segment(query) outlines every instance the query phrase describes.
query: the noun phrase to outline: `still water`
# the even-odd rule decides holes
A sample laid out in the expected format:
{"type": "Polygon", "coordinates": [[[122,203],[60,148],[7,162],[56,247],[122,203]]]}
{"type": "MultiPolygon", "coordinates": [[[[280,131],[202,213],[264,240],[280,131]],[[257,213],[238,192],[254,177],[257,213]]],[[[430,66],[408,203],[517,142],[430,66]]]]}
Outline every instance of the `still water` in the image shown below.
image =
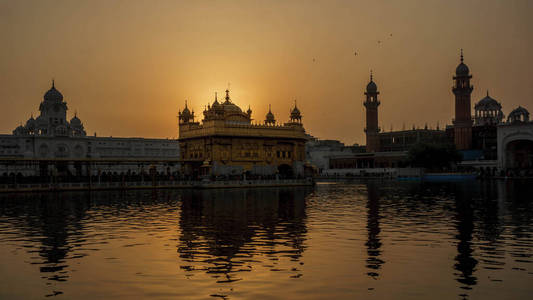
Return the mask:
{"type": "Polygon", "coordinates": [[[278,188],[192,191],[188,190],[122,191],[0,195],[0,299],[140,299],[500,299],[530,299],[533,292],[533,184],[529,182],[401,183],[392,181],[322,184],[309,188],[278,188]]]}

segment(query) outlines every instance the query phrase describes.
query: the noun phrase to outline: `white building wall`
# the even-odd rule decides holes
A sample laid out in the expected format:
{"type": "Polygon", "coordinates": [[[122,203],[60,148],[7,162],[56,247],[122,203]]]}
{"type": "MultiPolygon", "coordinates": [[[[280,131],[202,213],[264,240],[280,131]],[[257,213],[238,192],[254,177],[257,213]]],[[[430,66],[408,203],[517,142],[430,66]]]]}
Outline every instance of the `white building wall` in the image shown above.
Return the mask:
{"type": "Polygon", "coordinates": [[[497,146],[498,168],[503,169],[507,168],[507,163],[506,150],[509,143],[513,141],[520,140],[526,140],[533,141],[533,122],[526,123],[506,124],[498,126],[497,131],[497,146]]]}
{"type": "MultiPolygon", "coordinates": [[[[169,139],[118,138],[108,137],[67,137],[33,136],[0,135],[0,158],[54,159],[61,158],[74,160],[91,158],[98,159],[134,160],[165,159],[179,159],[179,145],[177,140],[169,139]]],[[[155,166],[158,172],[166,172],[168,166],[161,164],[151,165],[147,163],[138,163],[134,162],[126,164],[99,164],[92,169],[92,173],[96,176],[98,172],[125,172],[129,170],[136,173],[143,169],[147,172],[151,166],[155,166]]],[[[21,173],[25,175],[38,175],[39,171],[38,165],[25,165],[19,164],[10,168],[5,164],[0,164],[0,176],[4,173],[21,173]]],[[[170,166],[170,172],[179,171],[179,165],[170,166]]],[[[68,166],[71,172],[75,173],[74,164],[68,166]]]]}

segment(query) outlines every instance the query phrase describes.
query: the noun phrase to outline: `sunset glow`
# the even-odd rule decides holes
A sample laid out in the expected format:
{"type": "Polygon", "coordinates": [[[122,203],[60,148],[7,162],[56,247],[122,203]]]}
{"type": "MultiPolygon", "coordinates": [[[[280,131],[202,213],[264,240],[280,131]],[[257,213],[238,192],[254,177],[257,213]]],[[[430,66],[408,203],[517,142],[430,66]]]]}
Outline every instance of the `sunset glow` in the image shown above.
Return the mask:
{"type": "Polygon", "coordinates": [[[514,107],[532,102],[533,87],[531,83],[533,24],[528,16],[533,4],[527,1],[270,1],[3,1],[0,5],[0,30],[4,45],[0,51],[0,95],[4,113],[0,121],[0,130],[7,133],[26,119],[29,110],[35,111],[53,77],[69,105],[71,115],[76,110],[85,121],[88,134],[124,136],[177,137],[176,114],[187,98],[194,111],[201,112],[217,90],[220,94],[230,85],[233,101],[242,108],[252,107],[254,119],[263,120],[269,103],[279,120],[286,120],[293,100],[297,99],[302,111],[306,130],[317,137],[339,139],[346,143],[364,143],[364,126],[363,93],[371,69],[380,88],[382,101],[380,121],[385,129],[428,125],[450,124],[453,113],[452,75],[459,58],[459,48],[465,48],[465,58],[473,74],[473,101],[480,100],[489,89],[493,97],[502,102],[506,115],[514,107]]]}

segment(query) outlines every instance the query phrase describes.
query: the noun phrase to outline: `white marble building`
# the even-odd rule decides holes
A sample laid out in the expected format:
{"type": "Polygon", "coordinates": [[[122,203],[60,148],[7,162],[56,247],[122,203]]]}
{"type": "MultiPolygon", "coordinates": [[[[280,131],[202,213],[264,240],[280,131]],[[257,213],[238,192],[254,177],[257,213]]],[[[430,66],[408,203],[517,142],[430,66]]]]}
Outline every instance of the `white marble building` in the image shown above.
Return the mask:
{"type": "Polygon", "coordinates": [[[335,140],[320,140],[313,137],[310,137],[308,142],[306,144],[306,160],[317,168],[319,173],[330,169],[329,161],[331,157],[338,156],[354,155],[354,153],[359,153],[364,152],[363,148],[358,145],[346,146],[339,141],[335,140]]]}
{"type": "Polygon", "coordinates": [[[529,112],[524,108],[518,107],[509,114],[507,122],[499,125],[497,129],[497,142],[498,164],[498,169],[533,169],[533,123],[529,118],[529,112]]]}
{"type": "MultiPolygon", "coordinates": [[[[178,141],[173,139],[122,138],[87,136],[83,123],[76,114],[68,121],[67,114],[68,106],[52,81],[52,86],[45,94],[39,107],[40,115],[34,119],[32,115],[24,125],[18,126],[11,135],[0,133],[0,177],[6,173],[21,173],[25,175],[37,175],[42,172],[36,164],[26,163],[9,164],[5,162],[16,161],[46,160],[53,161],[71,161],[67,167],[72,175],[81,170],[75,170],[73,161],[96,162],[90,173],[105,172],[139,172],[141,167],[145,170],[150,166],[155,166],[160,172],[177,171],[180,165],[161,161],[175,160],[179,159],[179,150],[178,141]]],[[[52,172],[54,167],[51,163],[47,168],[52,172]]]]}

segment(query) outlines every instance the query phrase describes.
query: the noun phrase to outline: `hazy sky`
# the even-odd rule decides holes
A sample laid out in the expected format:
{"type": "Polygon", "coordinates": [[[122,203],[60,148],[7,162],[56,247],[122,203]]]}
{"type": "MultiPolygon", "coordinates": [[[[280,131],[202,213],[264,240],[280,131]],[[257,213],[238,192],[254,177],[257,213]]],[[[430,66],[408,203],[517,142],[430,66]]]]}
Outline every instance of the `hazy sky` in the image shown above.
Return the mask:
{"type": "Polygon", "coordinates": [[[506,115],[519,104],[533,112],[533,1],[464,1],[398,1],[132,1],[0,1],[0,132],[9,133],[32,114],[38,115],[38,106],[53,77],[69,106],[69,118],[77,111],[89,134],[96,132],[101,136],[177,137],[177,114],[186,99],[198,114],[218,90],[221,95],[230,82],[232,100],[244,109],[251,105],[254,119],[263,121],[270,102],[277,120],[286,121],[295,97],[303,114],[304,126],[309,133],[320,138],[339,139],[346,143],[364,143],[364,112],[362,104],[370,68],[381,93],[380,126],[385,129],[430,125],[451,123],[453,110],[452,77],[459,60],[459,49],[464,47],[465,61],[473,74],[473,104],[484,96],[488,88],[492,97],[501,101],[506,115]]]}

